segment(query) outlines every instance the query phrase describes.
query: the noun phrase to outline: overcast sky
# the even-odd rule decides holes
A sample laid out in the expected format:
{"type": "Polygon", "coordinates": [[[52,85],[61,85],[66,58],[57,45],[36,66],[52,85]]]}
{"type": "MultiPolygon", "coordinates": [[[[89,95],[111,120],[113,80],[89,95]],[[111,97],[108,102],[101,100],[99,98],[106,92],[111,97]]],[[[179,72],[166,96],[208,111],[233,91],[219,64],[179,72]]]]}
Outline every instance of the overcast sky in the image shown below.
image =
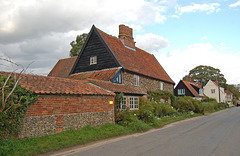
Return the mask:
{"type": "MultiPolygon", "coordinates": [[[[170,76],[176,83],[192,69],[199,65],[206,65],[220,69],[229,84],[240,84],[240,0],[146,0],[148,1],[140,0],[0,0],[0,58],[8,58],[25,67],[32,62],[28,71],[33,74],[47,75],[57,62],[60,59],[69,57],[69,52],[71,48],[70,43],[80,34],[89,32],[93,24],[100,29],[111,35],[118,36],[118,24],[124,24],[134,28],[134,38],[137,46],[154,55],[170,76]]],[[[4,61],[0,61],[0,69],[6,71],[12,70],[13,67],[8,64],[4,61]]]]}

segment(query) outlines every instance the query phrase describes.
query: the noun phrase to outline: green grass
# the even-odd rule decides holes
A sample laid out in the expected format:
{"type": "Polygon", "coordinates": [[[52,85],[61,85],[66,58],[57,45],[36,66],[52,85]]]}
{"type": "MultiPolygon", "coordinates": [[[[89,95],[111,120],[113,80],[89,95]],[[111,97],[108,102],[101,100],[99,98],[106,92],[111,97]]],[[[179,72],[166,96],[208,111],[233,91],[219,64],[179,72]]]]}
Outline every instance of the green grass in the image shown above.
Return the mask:
{"type": "Polygon", "coordinates": [[[120,125],[114,124],[110,124],[104,125],[100,127],[93,127],[87,126],[80,130],[70,130],[54,135],[35,138],[31,138],[18,140],[14,139],[4,140],[0,141],[0,155],[3,156],[14,155],[18,156],[31,155],[43,153],[50,151],[81,144],[84,144],[88,142],[99,140],[116,136],[138,132],[146,131],[152,128],[158,128],[170,123],[189,118],[201,115],[197,114],[192,115],[188,113],[177,116],[164,117],[157,119],[152,123],[146,123],[142,121],[138,120],[134,120],[134,121],[130,123],[125,127],[120,125]]]}

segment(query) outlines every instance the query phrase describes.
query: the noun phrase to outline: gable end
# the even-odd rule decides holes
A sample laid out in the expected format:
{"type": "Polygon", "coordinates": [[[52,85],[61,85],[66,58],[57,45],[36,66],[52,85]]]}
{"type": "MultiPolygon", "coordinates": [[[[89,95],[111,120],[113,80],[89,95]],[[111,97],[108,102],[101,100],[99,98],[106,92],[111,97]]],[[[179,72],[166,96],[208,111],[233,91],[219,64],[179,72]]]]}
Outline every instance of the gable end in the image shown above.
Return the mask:
{"type": "Polygon", "coordinates": [[[80,73],[89,71],[93,71],[111,68],[119,67],[121,66],[120,64],[109,48],[105,42],[102,38],[97,29],[93,26],[82,49],[70,73],[70,75],[80,73]],[[96,63],[91,63],[91,58],[94,58],[92,57],[96,58],[96,63]]]}

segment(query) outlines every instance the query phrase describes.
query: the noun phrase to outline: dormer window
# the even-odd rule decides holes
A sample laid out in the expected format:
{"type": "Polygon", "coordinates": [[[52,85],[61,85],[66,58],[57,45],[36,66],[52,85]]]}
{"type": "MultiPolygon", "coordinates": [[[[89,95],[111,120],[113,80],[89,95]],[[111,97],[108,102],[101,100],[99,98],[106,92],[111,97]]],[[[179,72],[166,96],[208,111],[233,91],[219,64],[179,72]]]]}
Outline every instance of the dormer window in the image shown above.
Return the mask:
{"type": "Polygon", "coordinates": [[[91,56],[90,59],[90,65],[98,64],[97,63],[97,56],[91,56]]]}
{"type": "Polygon", "coordinates": [[[114,83],[121,84],[122,84],[122,75],[120,71],[116,76],[115,75],[113,79],[110,80],[114,83]]]}

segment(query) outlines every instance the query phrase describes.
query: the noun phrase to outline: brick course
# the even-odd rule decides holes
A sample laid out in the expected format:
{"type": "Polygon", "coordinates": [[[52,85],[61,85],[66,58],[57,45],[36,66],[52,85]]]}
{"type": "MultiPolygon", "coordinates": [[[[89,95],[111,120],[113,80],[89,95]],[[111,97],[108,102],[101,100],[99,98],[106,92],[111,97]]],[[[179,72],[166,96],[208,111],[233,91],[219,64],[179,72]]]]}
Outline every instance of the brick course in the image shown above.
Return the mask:
{"type": "Polygon", "coordinates": [[[50,135],[64,131],[70,129],[70,128],[75,129],[79,129],[83,127],[88,125],[95,126],[101,125],[109,123],[114,123],[114,105],[109,104],[109,101],[114,101],[114,96],[76,96],[70,95],[66,96],[56,95],[41,95],[37,101],[32,105],[30,107],[26,113],[23,126],[21,132],[19,136],[20,138],[29,137],[34,137],[39,136],[50,135]]]}

